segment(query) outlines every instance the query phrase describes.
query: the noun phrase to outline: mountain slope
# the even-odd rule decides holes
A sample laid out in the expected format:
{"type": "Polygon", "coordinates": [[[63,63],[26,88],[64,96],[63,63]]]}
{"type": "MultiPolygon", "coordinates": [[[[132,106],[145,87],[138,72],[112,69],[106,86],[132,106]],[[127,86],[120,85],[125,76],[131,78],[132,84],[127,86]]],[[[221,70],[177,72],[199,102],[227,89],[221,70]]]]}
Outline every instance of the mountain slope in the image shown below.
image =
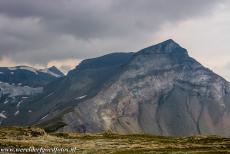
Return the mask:
{"type": "Polygon", "coordinates": [[[26,66],[18,66],[14,67],[0,67],[0,116],[0,124],[4,121],[10,117],[15,118],[17,118],[17,116],[20,112],[20,108],[23,103],[30,98],[43,92],[43,90],[44,86],[48,84],[50,82],[55,80],[59,77],[63,76],[63,74],[56,75],[55,73],[56,72],[59,73],[55,67],[50,68],[53,69],[48,71],[50,72],[46,72],[43,70],[38,70],[34,68],[26,66]],[[55,72],[51,72],[54,70],[55,72]]]}
{"type": "Polygon", "coordinates": [[[187,51],[171,39],[166,41],[144,49],[136,53],[118,54],[112,54],[97,58],[84,61],[66,76],[49,84],[45,88],[45,92],[34,100],[26,102],[23,104],[23,112],[18,115],[18,119],[6,119],[3,124],[8,125],[18,124],[22,125],[37,124],[51,130],[62,131],[98,132],[109,131],[117,133],[141,133],[161,135],[187,136],[200,134],[205,135],[216,134],[214,135],[230,136],[230,113],[230,87],[227,81],[202,65],[188,55],[187,51]],[[33,113],[28,113],[29,109],[33,113]]]}
{"type": "Polygon", "coordinates": [[[222,78],[203,66],[188,55],[187,51],[172,40],[168,40],[164,42],[137,52],[132,59],[124,68],[117,78],[108,86],[103,88],[95,97],[84,102],[78,104],[73,111],[64,115],[63,120],[68,126],[63,127],[62,131],[74,131],[79,130],[83,124],[86,130],[90,132],[112,131],[118,133],[145,133],[149,134],[186,136],[190,135],[205,134],[213,134],[229,136],[230,120],[229,113],[230,95],[229,84],[222,78]]]}
{"type": "Polygon", "coordinates": [[[38,70],[34,68],[26,66],[17,66],[15,67],[0,67],[0,81],[3,82],[17,85],[21,85],[35,87],[43,86],[52,81],[58,77],[61,77],[65,75],[62,73],[55,67],[47,68],[49,69],[38,70]],[[48,71],[45,71],[46,70],[48,71]]]}
{"type": "Polygon", "coordinates": [[[6,119],[3,124],[6,125],[25,124],[30,123],[34,124],[40,120],[41,121],[55,117],[55,118],[64,112],[67,112],[75,106],[80,102],[90,98],[96,95],[103,85],[120,70],[120,67],[129,61],[133,54],[134,53],[113,53],[101,57],[90,59],[85,60],[80,63],[76,68],[69,72],[67,76],[56,80],[45,86],[44,91],[41,95],[37,96],[34,100],[30,100],[22,104],[22,108],[21,112],[16,119],[12,118],[6,119]],[[33,112],[27,112],[31,110],[33,112]]]}

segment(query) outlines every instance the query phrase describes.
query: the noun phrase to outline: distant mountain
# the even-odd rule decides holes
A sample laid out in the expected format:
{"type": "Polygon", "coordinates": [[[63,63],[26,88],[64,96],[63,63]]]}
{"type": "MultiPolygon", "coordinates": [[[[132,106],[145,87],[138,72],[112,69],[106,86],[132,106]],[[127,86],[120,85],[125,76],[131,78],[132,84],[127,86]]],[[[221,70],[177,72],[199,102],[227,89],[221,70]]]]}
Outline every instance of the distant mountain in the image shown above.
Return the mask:
{"type": "Polygon", "coordinates": [[[55,80],[59,77],[65,76],[56,68],[54,67],[49,68],[45,70],[39,70],[31,67],[25,66],[17,66],[15,67],[0,67],[0,116],[0,124],[6,118],[10,115],[14,115],[15,116],[19,114],[19,108],[22,103],[30,97],[39,94],[43,92],[43,90],[44,86],[48,84],[50,82],[55,80]]]}
{"type": "Polygon", "coordinates": [[[20,113],[17,117],[17,119],[13,118],[11,119],[9,118],[4,120],[4,125],[11,124],[20,124],[35,123],[40,120],[46,120],[46,118],[51,118],[53,113],[55,117],[56,116],[67,110],[71,109],[79,102],[83,101],[96,95],[100,89],[104,86],[105,83],[120,71],[120,68],[129,61],[132,57],[134,53],[113,53],[100,57],[91,59],[83,60],[76,68],[69,72],[67,76],[56,80],[52,82],[45,86],[44,91],[41,95],[37,96],[35,100],[24,102],[20,113]],[[27,112],[31,110],[33,112],[27,112]]]}
{"type": "Polygon", "coordinates": [[[64,75],[63,72],[62,72],[54,66],[52,66],[52,67],[44,69],[40,69],[39,71],[50,75],[58,78],[61,77],[65,76],[64,75]]]}
{"type": "Polygon", "coordinates": [[[134,53],[117,53],[107,55],[93,59],[85,60],[65,77],[56,80],[46,86],[43,93],[34,99],[24,102],[21,107],[20,113],[17,118],[6,117],[2,123],[4,125],[39,125],[44,127],[48,130],[63,132],[68,131],[74,131],[99,132],[108,131],[125,134],[132,133],[142,133],[160,135],[165,135],[186,136],[202,134],[203,135],[214,135],[230,136],[230,86],[228,82],[189,56],[187,50],[172,40],[168,40],[161,43],[146,48],[134,53]]]}
{"type": "Polygon", "coordinates": [[[15,67],[0,67],[0,81],[3,82],[12,84],[17,85],[23,85],[33,87],[43,86],[52,81],[58,77],[61,77],[65,75],[59,71],[56,67],[52,67],[47,69],[43,69],[39,70],[28,66],[17,66],[15,67]]]}

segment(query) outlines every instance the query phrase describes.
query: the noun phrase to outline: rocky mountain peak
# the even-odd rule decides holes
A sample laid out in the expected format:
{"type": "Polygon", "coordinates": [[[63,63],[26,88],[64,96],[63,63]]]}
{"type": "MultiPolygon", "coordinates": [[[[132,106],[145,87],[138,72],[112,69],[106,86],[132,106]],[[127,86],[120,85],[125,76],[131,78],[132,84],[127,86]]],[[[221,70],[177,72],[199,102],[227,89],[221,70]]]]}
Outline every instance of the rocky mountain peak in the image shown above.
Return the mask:
{"type": "Polygon", "coordinates": [[[183,48],[177,43],[173,40],[171,39],[169,39],[165,41],[155,45],[145,48],[138,52],[140,54],[180,54],[185,55],[183,54],[188,54],[186,49],[183,48]]]}

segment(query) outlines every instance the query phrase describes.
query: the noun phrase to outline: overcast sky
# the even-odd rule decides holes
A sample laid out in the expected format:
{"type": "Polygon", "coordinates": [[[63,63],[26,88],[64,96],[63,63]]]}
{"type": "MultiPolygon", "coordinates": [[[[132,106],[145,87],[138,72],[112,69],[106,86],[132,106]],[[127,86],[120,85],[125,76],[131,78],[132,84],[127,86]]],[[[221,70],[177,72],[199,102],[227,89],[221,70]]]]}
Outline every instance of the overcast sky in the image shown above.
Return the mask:
{"type": "Polygon", "coordinates": [[[140,49],[171,38],[183,46],[188,49],[190,55],[194,57],[204,65],[210,68],[230,81],[230,4],[229,0],[83,0],[0,0],[0,66],[10,66],[24,64],[39,67],[43,67],[55,65],[63,70],[67,70],[74,67],[83,59],[102,55],[107,53],[116,52],[138,51],[140,49]]]}

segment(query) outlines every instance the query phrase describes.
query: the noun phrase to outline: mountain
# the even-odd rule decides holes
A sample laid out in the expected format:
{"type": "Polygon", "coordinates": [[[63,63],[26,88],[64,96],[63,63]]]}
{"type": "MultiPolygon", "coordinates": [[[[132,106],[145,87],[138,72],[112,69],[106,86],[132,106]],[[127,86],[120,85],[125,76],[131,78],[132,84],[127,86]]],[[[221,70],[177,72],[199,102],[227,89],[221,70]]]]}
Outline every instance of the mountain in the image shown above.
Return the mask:
{"type": "Polygon", "coordinates": [[[22,103],[30,97],[39,94],[43,92],[43,89],[45,85],[46,85],[50,82],[55,80],[59,77],[65,76],[62,74],[54,67],[47,69],[49,71],[39,70],[38,70],[34,68],[26,66],[17,66],[15,67],[0,67],[0,119],[0,123],[1,125],[2,121],[11,115],[16,117],[19,113],[19,108],[22,103]]]}
{"type": "Polygon", "coordinates": [[[126,63],[132,57],[133,53],[113,53],[101,57],[90,59],[84,60],[74,69],[67,74],[67,76],[58,79],[50,83],[44,87],[44,92],[36,96],[34,100],[23,101],[25,102],[20,106],[20,114],[17,115],[17,118],[14,117],[12,118],[9,117],[2,122],[3,125],[14,125],[18,124],[20,125],[29,123],[33,124],[40,120],[42,120],[51,117],[53,113],[55,117],[70,109],[78,103],[78,102],[83,101],[96,95],[106,81],[107,81],[118,72],[120,67],[126,63]]]}
{"type": "Polygon", "coordinates": [[[52,81],[58,77],[60,77],[64,76],[64,74],[60,72],[57,68],[53,66],[53,67],[47,69],[43,69],[39,70],[28,66],[17,66],[15,67],[0,67],[0,81],[3,82],[12,84],[17,85],[22,85],[26,86],[35,87],[43,86],[52,81]]]}
{"type": "Polygon", "coordinates": [[[42,126],[48,130],[63,132],[63,131],[96,132],[110,131],[116,133],[128,134],[131,133],[142,133],[160,135],[185,136],[196,135],[213,135],[230,136],[230,84],[224,79],[189,56],[187,50],[183,48],[171,39],[146,48],[134,53],[125,53],[111,54],[93,59],[89,59],[84,61],[66,76],[48,84],[45,88],[44,92],[33,100],[28,101],[22,104],[22,109],[16,118],[8,118],[3,121],[3,125],[37,125],[42,126]]]}

